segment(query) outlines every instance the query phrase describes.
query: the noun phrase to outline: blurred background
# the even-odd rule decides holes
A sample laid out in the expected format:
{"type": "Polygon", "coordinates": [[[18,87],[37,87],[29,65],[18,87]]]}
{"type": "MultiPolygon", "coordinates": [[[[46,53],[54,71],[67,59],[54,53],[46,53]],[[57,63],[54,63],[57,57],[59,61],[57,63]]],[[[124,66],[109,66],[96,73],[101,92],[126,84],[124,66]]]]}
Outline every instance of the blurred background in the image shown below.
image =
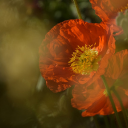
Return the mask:
{"type": "MultiPolygon", "coordinates": [[[[38,49],[47,32],[55,25],[65,20],[77,18],[77,13],[74,5],[71,0],[0,0],[0,128],[94,128],[98,127],[98,123],[100,124],[99,128],[105,127],[105,120],[102,116],[90,117],[81,118],[81,112],[71,107],[71,92],[73,87],[63,92],[59,93],[53,93],[47,88],[45,84],[45,80],[40,76],[39,65],[39,60],[38,49]]],[[[96,15],[94,10],[91,7],[89,0],[77,0],[84,21],[95,23],[101,22],[101,19],[96,15]]],[[[109,118],[106,115],[105,118],[109,118]]]]}

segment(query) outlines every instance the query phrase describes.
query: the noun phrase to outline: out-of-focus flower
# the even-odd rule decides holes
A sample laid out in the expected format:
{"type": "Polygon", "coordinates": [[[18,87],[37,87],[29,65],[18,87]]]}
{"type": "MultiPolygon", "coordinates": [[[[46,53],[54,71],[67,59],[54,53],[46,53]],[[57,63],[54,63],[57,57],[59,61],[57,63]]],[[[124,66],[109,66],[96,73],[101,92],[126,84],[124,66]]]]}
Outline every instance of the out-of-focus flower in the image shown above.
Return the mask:
{"type": "Polygon", "coordinates": [[[96,22],[95,24],[84,22],[85,21],[78,19],[74,19],[76,20],[68,20],[58,24],[51,29],[46,35],[46,36],[41,45],[39,51],[40,56],[39,61],[39,65],[42,76],[44,77],[46,81],[46,85],[54,92],[58,92],[62,91],[75,84],[85,84],[92,76],[96,76],[100,75],[104,73],[104,68],[107,67],[107,61],[110,56],[115,52],[115,41],[112,35],[111,29],[105,24],[103,23],[97,24],[96,22]]]}
{"type": "MultiPolygon", "coordinates": [[[[82,85],[78,86],[76,85],[73,91],[73,93],[72,106],[80,110],[85,110],[82,114],[82,116],[93,116],[97,114],[102,115],[106,115],[113,114],[114,112],[109,99],[108,95],[101,78],[99,78],[92,84],[86,88],[86,87],[82,85]]],[[[117,53],[110,58],[109,62],[104,75],[110,88],[110,90],[113,88],[115,88],[122,100],[124,108],[128,108],[128,88],[127,84],[128,74],[128,50],[124,50],[122,51],[117,53]]],[[[113,92],[111,93],[118,112],[122,110],[118,100],[113,92]]]]}
{"type": "Polygon", "coordinates": [[[117,0],[119,1],[115,0],[90,0],[91,5],[92,3],[92,8],[94,9],[96,13],[102,20],[103,21],[105,22],[106,20],[109,24],[113,24],[114,25],[113,29],[115,30],[113,31],[118,31],[122,29],[116,26],[116,24],[115,19],[118,13],[118,12],[122,12],[126,10],[128,7],[128,1],[126,0],[117,0]]]}
{"type": "Polygon", "coordinates": [[[116,18],[116,24],[122,28],[124,33],[127,38],[128,38],[128,9],[126,10],[125,11],[124,15],[121,11],[116,18]]]}

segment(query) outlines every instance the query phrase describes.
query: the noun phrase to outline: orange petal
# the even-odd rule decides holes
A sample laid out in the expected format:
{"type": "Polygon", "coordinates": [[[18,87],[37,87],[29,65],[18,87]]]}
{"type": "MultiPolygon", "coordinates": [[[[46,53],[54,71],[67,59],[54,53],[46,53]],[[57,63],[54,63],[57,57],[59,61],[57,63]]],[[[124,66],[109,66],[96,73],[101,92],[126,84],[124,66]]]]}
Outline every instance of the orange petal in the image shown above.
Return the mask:
{"type": "Polygon", "coordinates": [[[107,68],[106,71],[105,76],[110,77],[113,79],[118,79],[118,78],[123,80],[124,82],[125,75],[128,70],[127,63],[128,65],[128,50],[123,50],[120,52],[118,52],[109,59],[109,63],[107,68]]]}

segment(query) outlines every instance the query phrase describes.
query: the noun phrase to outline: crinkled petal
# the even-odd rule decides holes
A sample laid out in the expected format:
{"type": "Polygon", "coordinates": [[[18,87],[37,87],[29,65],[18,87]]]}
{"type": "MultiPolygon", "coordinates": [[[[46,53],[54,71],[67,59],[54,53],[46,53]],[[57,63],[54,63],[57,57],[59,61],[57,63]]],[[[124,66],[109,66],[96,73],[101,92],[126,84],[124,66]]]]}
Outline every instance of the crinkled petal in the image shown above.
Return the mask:
{"type": "Polygon", "coordinates": [[[104,21],[110,19],[114,18],[113,19],[117,16],[117,14],[118,12],[122,10],[123,10],[127,9],[124,7],[127,7],[128,1],[126,0],[116,1],[118,0],[90,0],[90,2],[92,5],[92,7],[95,11],[98,16],[104,21]]]}
{"type": "Polygon", "coordinates": [[[105,76],[110,77],[113,79],[118,79],[118,78],[124,81],[124,77],[126,80],[126,77],[125,76],[128,70],[128,65],[127,67],[128,61],[128,50],[123,50],[120,52],[118,52],[109,59],[109,63],[107,68],[106,71],[105,76]]]}
{"type": "Polygon", "coordinates": [[[100,88],[99,85],[98,81],[94,82],[96,83],[90,84],[92,85],[88,87],[85,85],[75,85],[75,86],[72,92],[73,97],[71,101],[72,102],[72,106],[80,110],[85,109],[86,109],[92,105],[95,100],[97,101],[103,94],[104,90],[104,88],[100,88]]]}
{"type": "MultiPolygon", "coordinates": [[[[100,80],[95,81],[95,83],[94,83],[87,88],[85,85],[78,87],[80,86],[75,86],[75,88],[73,90],[73,97],[71,101],[72,101],[72,106],[80,110],[85,110],[82,113],[82,115],[83,117],[88,116],[93,116],[98,114],[99,115],[106,115],[113,114],[114,112],[108,96],[104,93],[105,89],[106,88],[101,88],[100,84],[103,84],[102,79],[98,79],[100,80]]],[[[122,102],[125,108],[128,108],[128,96],[123,92],[125,92],[122,87],[122,86],[117,88],[117,91],[119,95],[122,100],[122,102]]],[[[112,95],[116,108],[118,112],[122,110],[119,102],[117,98],[113,92],[112,95]]]]}

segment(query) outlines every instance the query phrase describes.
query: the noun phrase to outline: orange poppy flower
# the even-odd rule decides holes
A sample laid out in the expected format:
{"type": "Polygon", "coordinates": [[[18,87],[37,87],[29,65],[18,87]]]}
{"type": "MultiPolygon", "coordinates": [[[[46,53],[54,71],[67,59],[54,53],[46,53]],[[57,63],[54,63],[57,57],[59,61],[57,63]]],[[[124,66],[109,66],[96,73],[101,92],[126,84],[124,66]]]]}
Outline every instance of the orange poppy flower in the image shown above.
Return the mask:
{"type": "Polygon", "coordinates": [[[54,92],[58,92],[62,91],[75,84],[83,84],[87,82],[92,76],[96,76],[100,75],[104,73],[104,69],[107,65],[107,61],[110,56],[115,52],[115,41],[111,30],[106,24],[102,23],[99,24],[97,23],[94,24],[85,22],[83,20],[79,19],[76,19],[72,20],[68,20],[58,24],[51,29],[46,35],[39,49],[40,58],[39,59],[39,63],[40,71],[42,75],[46,81],[46,85],[54,92]]]}
{"type": "MultiPolygon", "coordinates": [[[[80,110],[85,110],[82,114],[83,117],[88,116],[93,116],[97,114],[102,115],[106,115],[113,114],[114,112],[112,107],[108,96],[104,86],[103,82],[101,78],[98,78],[94,83],[87,87],[82,85],[78,86],[76,85],[73,91],[73,93],[72,106],[80,110]]],[[[123,105],[126,108],[128,108],[128,88],[127,84],[128,74],[128,50],[124,50],[122,51],[117,53],[111,57],[109,61],[108,66],[105,73],[106,80],[110,88],[113,86],[116,90],[122,99],[123,105]]],[[[111,92],[117,110],[118,112],[122,110],[118,100],[113,92],[111,92]]]]}
{"type": "Polygon", "coordinates": [[[92,8],[94,9],[96,13],[102,20],[102,21],[106,22],[105,21],[109,24],[113,24],[114,25],[113,27],[114,31],[120,31],[121,33],[121,28],[116,26],[116,24],[115,19],[118,13],[118,12],[123,11],[127,9],[128,9],[128,1],[126,0],[117,0],[119,1],[115,0],[90,0],[91,5],[92,3],[92,8]]]}

